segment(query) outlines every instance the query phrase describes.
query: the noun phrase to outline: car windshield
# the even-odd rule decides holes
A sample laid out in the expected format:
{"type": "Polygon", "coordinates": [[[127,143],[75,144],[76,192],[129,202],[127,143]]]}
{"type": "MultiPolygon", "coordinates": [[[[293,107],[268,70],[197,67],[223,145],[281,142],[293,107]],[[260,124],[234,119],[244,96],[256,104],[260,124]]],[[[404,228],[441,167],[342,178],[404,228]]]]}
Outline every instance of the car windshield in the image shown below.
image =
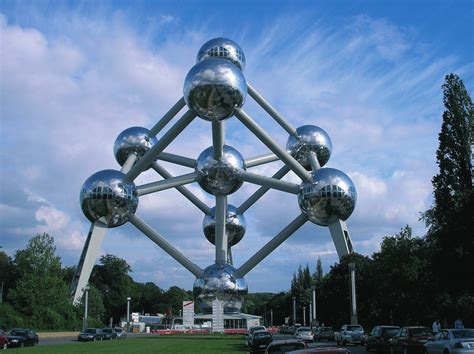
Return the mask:
{"type": "Polygon", "coordinates": [[[93,333],[91,334],[96,333],[96,330],[93,328],[89,328],[85,330],[84,333],[93,333]]]}
{"type": "Polygon", "coordinates": [[[104,331],[102,332],[107,333],[112,333],[112,329],[106,328],[102,330],[104,331]]]}
{"type": "Polygon", "coordinates": [[[460,329],[458,330],[454,330],[452,331],[454,338],[474,338],[474,330],[472,329],[460,329]]]}
{"type": "Polygon", "coordinates": [[[119,328],[115,330],[117,331],[115,332],[121,333],[123,330],[121,328],[119,328]]]}
{"type": "Polygon", "coordinates": [[[23,336],[27,335],[28,332],[24,330],[13,330],[9,333],[12,335],[17,336],[23,336]]]}
{"type": "Polygon", "coordinates": [[[363,331],[362,327],[360,326],[347,326],[347,330],[350,331],[363,331]]]}
{"type": "Polygon", "coordinates": [[[432,335],[432,331],[427,327],[422,327],[418,328],[414,328],[410,329],[410,332],[412,336],[419,336],[428,335],[432,335]]]}
{"type": "Polygon", "coordinates": [[[254,327],[250,328],[250,332],[252,332],[252,333],[259,330],[265,330],[265,327],[261,326],[257,327],[254,327]]]}
{"type": "Polygon", "coordinates": [[[298,330],[298,332],[311,332],[310,328],[306,327],[300,327],[298,330]]]}
{"type": "Polygon", "coordinates": [[[258,332],[256,333],[255,334],[255,338],[264,338],[271,337],[271,334],[268,332],[258,332]]]}
{"type": "Polygon", "coordinates": [[[383,330],[383,334],[387,336],[395,336],[399,331],[399,329],[397,328],[386,328],[383,330]]]}

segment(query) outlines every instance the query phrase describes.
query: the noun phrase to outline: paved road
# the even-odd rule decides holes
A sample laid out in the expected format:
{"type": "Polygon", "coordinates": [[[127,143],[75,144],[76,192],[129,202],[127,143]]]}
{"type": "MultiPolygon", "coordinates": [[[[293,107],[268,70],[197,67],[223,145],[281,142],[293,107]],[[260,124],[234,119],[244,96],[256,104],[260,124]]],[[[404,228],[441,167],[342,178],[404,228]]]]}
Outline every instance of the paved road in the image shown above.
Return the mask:
{"type": "MultiPolygon", "coordinates": [[[[77,336],[73,336],[75,337],[70,337],[50,338],[40,338],[39,345],[43,346],[46,345],[53,345],[71,343],[69,344],[77,343],[81,343],[77,341],[77,336]]],[[[151,334],[140,334],[128,333],[128,337],[131,338],[150,335],[151,334]]]]}

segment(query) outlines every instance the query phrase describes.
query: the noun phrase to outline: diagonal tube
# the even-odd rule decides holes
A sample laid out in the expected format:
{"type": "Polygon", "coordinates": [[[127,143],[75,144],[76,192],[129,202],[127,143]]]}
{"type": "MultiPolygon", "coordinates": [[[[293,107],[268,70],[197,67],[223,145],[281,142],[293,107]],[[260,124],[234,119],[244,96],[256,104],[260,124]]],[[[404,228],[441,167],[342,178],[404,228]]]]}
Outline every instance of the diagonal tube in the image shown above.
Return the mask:
{"type": "Polygon", "coordinates": [[[176,164],[187,167],[194,168],[195,168],[196,164],[196,160],[182,156],[164,152],[162,152],[158,155],[157,159],[160,160],[176,164]]]}
{"type": "Polygon", "coordinates": [[[300,185],[284,181],[277,179],[267,177],[245,171],[238,171],[238,178],[246,182],[248,182],[263,186],[294,194],[298,194],[300,190],[300,185]]]}
{"type": "Polygon", "coordinates": [[[216,196],[216,206],[215,211],[216,215],[215,238],[216,263],[221,264],[227,262],[228,240],[226,230],[227,203],[227,196],[216,196]]]}
{"type": "Polygon", "coordinates": [[[258,251],[246,262],[242,266],[236,270],[235,275],[236,279],[244,276],[279,246],[303,225],[307,221],[307,217],[303,214],[300,214],[287,226],[278,234],[258,251]]]}
{"type": "Polygon", "coordinates": [[[170,178],[160,181],[150,183],[139,186],[137,186],[137,192],[139,196],[149,194],[160,191],[191,183],[197,181],[198,177],[197,171],[192,173],[183,175],[170,178]]]}
{"type": "Polygon", "coordinates": [[[247,84],[248,92],[251,97],[274,119],[277,123],[291,135],[296,135],[296,129],[289,124],[270,104],[249,84],[247,84]]]}
{"type": "Polygon", "coordinates": [[[132,167],[137,160],[138,158],[136,154],[132,153],[127,157],[127,158],[123,165],[122,164],[121,172],[125,174],[129,172],[132,167]]]}
{"type": "MultiPolygon", "coordinates": [[[[268,187],[261,187],[237,208],[237,212],[242,214],[261,198],[270,188],[268,187]]],[[[284,165],[283,167],[272,176],[272,178],[276,179],[280,179],[287,174],[290,170],[288,166],[284,165]]]]}
{"type": "Polygon", "coordinates": [[[245,166],[248,168],[257,166],[271,162],[276,161],[279,159],[275,154],[264,154],[266,155],[261,155],[250,158],[246,160],[245,161],[245,166]]]}
{"type": "Polygon", "coordinates": [[[151,148],[131,169],[125,176],[125,181],[132,182],[139,174],[150,166],[150,165],[165,148],[187,127],[196,116],[196,114],[192,111],[188,110],[162,137],[158,142],[158,143],[151,148]]]}
{"type": "Polygon", "coordinates": [[[156,244],[166,252],[185,268],[198,278],[202,274],[202,269],[194,263],[192,262],[179,251],[170,244],[164,237],[154,230],[140,218],[134,214],[130,214],[129,220],[136,228],[142,232],[148,237],[156,244]]]}
{"type": "Polygon", "coordinates": [[[215,160],[219,160],[221,159],[223,155],[224,137],[225,132],[224,131],[224,122],[222,121],[213,121],[212,124],[212,129],[213,151],[213,156],[215,160]]]}
{"type": "Polygon", "coordinates": [[[303,181],[311,181],[310,174],[289,154],[276,143],[256,122],[241,109],[235,109],[235,116],[254,134],[274,153],[298,175],[303,181]]]}
{"type": "Polygon", "coordinates": [[[319,161],[315,152],[311,150],[307,156],[307,157],[309,161],[313,172],[321,168],[319,161]]]}
{"type": "MultiPolygon", "coordinates": [[[[210,214],[210,208],[193,194],[190,190],[183,186],[177,186],[176,189],[185,197],[205,214],[208,215],[210,214]]],[[[164,178],[168,179],[173,177],[168,171],[156,162],[152,162],[152,168],[159,174],[164,178]]]]}
{"type": "Polygon", "coordinates": [[[150,130],[149,134],[150,136],[154,136],[158,134],[171,120],[185,105],[185,101],[183,97],[182,97],[155,125],[150,130]]]}

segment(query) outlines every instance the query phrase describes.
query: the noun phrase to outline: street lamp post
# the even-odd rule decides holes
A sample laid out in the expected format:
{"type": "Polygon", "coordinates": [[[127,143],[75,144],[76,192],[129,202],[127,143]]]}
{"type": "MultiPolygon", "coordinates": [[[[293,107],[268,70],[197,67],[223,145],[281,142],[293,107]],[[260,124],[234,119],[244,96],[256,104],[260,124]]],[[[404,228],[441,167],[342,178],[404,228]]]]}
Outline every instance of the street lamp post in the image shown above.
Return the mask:
{"type": "Polygon", "coordinates": [[[313,320],[316,324],[317,326],[317,322],[316,305],[316,288],[314,285],[312,288],[312,303],[313,301],[312,308],[312,318],[313,320]]]}
{"type": "Polygon", "coordinates": [[[293,299],[293,325],[297,324],[296,323],[296,298],[294,295],[292,299],[293,299]]]}
{"type": "Polygon", "coordinates": [[[270,309],[270,326],[273,327],[273,309],[270,309]]]}
{"type": "Polygon", "coordinates": [[[127,330],[129,333],[130,329],[130,305],[131,297],[127,297],[127,330]]]}
{"type": "Polygon", "coordinates": [[[85,292],[85,298],[84,311],[83,330],[85,330],[88,326],[88,296],[90,287],[88,283],[84,288],[85,292]]]}
{"type": "Polygon", "coordinates": [[[306,306],[303,306],[303,326],[306,326],[306,306]]]}

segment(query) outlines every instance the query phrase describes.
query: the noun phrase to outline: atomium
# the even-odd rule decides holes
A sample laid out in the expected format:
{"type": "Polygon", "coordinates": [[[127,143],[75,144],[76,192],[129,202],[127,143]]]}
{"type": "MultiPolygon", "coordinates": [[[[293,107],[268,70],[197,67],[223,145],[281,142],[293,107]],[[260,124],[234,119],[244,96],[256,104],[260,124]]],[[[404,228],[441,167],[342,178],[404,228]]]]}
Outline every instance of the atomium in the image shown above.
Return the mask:
{"type": "Polygon", "coordinates": [[[198,277],[194,283],[193,290],[194,297],[201,309],[203,313],[212,313],[212,301],[217,299],[224,302],[224,313],[235,313],[240,312],[245,296],[248,291],[248,287],[244,278],[236,276],[236,269],[229,264],[220,264],[216,263],[209,266],[205,269],[200,277],[198,277]]]}
{"type": "MultiPolygon", "coordinates": [[[[243,72],[246,64],[243,50],[234,42],[224,38],[215,38],[204,44],[197,55],[197,62],[187,74],[183,87],[183,96],[150,130],[139,127],[128,128],[119,135],[114,144],[114,153],[122,171],[108,170],[98,172],[87,179],[80,193],[81,208],[92,225],[71,286],[73,301],[79,303],[99,252],[105,229],[119,226],[129,222],[196,277],[192,291],[203,313],[211,313],[213,300],[221,300],[227,313],[240,312],[248,288],[244,276],[261,262],[309,220],[316,224],[329,227],[338,255],[342,257],[352,252],[350,237],[344,222],[353,213],[358,195],[350,178],[341,171],[323,166],[328,162],[332,151],[331,139],[323,129],[313,125],[305,125],[295,129],[247,82],[243,72]],[[136,214],[139,198],[173,187],[204,213],[202,228],[204,235],[215,248],[215,263],[203,269],[189,259],[136,214]],[[301,212],[273,238],[239,267],[234,267],[231,250],[238,242],[244,243],[247,225],[243,214],[271,189],[292,194],[290,201],[278,199],[278,203],[298,203],[301,212]],[[197,156],[187,157],[164,151],[196,117],[204,118],[212,132],[212,144],[197,156]],[[225,144],[225,121],[233,115],[269,149],[270,153],[245,159],[236,148],[225,144]],[[290,135],[285,148],[279,146],[267,132],[242,109],[248,92],[252,99],[290,135]],[[228,205],[227,198],[245,183],[255,183],[259,188],[238,206],[228,205]],[[284,164],[271,178],[254,172],[249,169],[278,160],[284,164]],[[216,200],[212,209],[184,185],[196,183],[216,200]],[[135,185],[134,180],[145,170],[157,172],[163,178],[143,185],[135,185]],[[160,164],[161,160],[192,169],[190,173],[174,176],[160,164]],[[159,139],[155,138],[183,108],[187,110],[159,139]],[[290,170],[302,181],[297,183],[281,180],[290,170]]],[[[180,208],[173,203],[172,208],[180,208]]]]}
{"type": "Polygon", "coordinates": [[[322,129],[316,126],[310,125],[305,125],[296,129],[296,134],[289,137],[287,143],[287,149],[292,156],[304,167],[308,170],[311,170],[311,165],[308,159],[308,155],[311,151],[316,153],[320,166],[323,167],[329,160],[332,150],[332,144],[329,135],[322,129]]]}
{"type": "Polygon", "coordinates": [[[215,38],[210,40],[203,45],[199,51],[197,57],[197,62],[213,57],[221,58],[230,61],[238,67],[243,71],[245,68],[245,57],[244,53],[238,44],[231,40],[224,38],[215,38]]]}
{"type": "MultiPolygon", "coordinates": [[[[239,213],[236,207],[232,205],[228,204],[227,209],[226,224],[226,228],[225,226],[229,246],[235,246],[244,237],[246,230],[246,222],[243,214],[239,213]]],[[[211,243],[215,246],[216,224],[216,208],[214,207],[210,210],[210,214],[205,215],[202,225],[205,237],[211,243]]]]}
{"type": "Polygon", "coordinates": [[[114,144],[114,154],[116,159],[120,166],[124,164],[130,154],[133,154],[140,158],[151,148],[157,143],[157,138],[154,136],[150,136],[150,132],[148,129],[141,127],[132,127],[127,129],[120,133],[116,140],[114,144]]]}
{"type": "Polygon", "coordinates": [[[104,170],[94,174],[87,179],[81,189],[80,198],[80,202],[82,210],[87,218],[92,222],[99,222],[111,228],[123,225],[128,221],[129,215],[135,213],[138,205],[138,198],[136,188],[134,182],[125,182],[123,172],[112,170],[104,170]]]}
{"type": "Polygon", "coordinates": [[[235,109],[242,107],[246,98],[247,90],[246,82],[241,70],[230,62],[224,59],[216,58],[211,57],[196,64],[189,72],[186,77],[183,91],[186,104],[200,117],[206,120],[215,121],[219,121],[231,117],[234,113],[235,109]]]}
{"type": "Polygon", "coordinates": [[[204,150],[197,158],[196,171],[200,175],[199,185],[207,192],[213,195],[227,195],[235,192],[242,186],[243,181],[238,178],[238,172],[246,169],[244,159],[238,151],[232,147],[224,144],[223,149],[223,156],[218,160],[215,159],[213,155],[213,148],[212,146],[204,150]]]}
{"type": "Polygon", "coordinates": [[[318,225],[326,226],[339,219],[344,221],[348,219],[355,207],[357,198],[356,190],[352,181],[347,175],[337,169],[329,168],[321,168],[311,173],[312,178],[312,182],[303,183],[301,190],[298,196],[298,200],[301,210],[308,218],[312,222],[318,225]]]}

